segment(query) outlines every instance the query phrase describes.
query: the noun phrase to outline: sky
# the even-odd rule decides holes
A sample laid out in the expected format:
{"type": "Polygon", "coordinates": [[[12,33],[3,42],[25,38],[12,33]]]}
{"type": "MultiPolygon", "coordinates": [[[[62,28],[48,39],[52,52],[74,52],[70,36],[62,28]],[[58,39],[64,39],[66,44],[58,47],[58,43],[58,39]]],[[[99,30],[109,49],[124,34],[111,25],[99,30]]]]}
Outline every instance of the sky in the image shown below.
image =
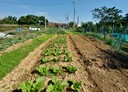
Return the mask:
{"type": "MultiPolygon", "coordinates": [[[[69,21],[73,21],[73,14],[74,8],[73,1],[75,0],[0,0],[0,18],[3,18],[7,16],[15,16],[19,18],[19,17],[24,16],[30,14],[36,15],[39,16],[46,16],[46,17],[50,22],[65,23],[68,21],[66,19],[68,16],[69,20],[69,21]]],[[[123,11],[122,15],[124,16],[127,12],[128,14],[128,0],[76,0],[76,17],[75,21],[77,21],[77,17],[79,17],[80,24],[82,22],[93,21],[91,9],[92,11],[95,8],[99,8],[104,6],[109,7],[117,6],[115,7],[123,11]]]]}

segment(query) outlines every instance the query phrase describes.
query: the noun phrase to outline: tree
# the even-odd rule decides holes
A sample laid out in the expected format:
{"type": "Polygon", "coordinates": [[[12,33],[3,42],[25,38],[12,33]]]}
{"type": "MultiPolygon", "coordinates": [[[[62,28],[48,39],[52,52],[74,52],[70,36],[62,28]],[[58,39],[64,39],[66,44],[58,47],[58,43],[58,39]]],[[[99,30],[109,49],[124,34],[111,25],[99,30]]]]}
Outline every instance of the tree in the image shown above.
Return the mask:
{"type": "Polygon", "coordinates": [[[124,18],[123,16],[122,23],[123,25],[127,26],[128,24],[128,13],[124,15],[126,16],[124,18]]]}
{"type": "Polygon", "coordinates": [[[101,23],[103,27],[106,26],[106,27],[110,27],[114,28],[115,26],[118,27],[119,27],[119,26],[121,23],[122,19],[122,15],[119,13],[122,13],[122,11],[118,9],[115,8],[117,7],[108,8],[104,6],[100,8],[94,8],[96,9],[92,10],[92,14],[94,19],[99,21],[100,25],[101,23]]]}
{"type": "Polygon", "coordinates": [[[18,24],[27,24],[25,16],[21,16],[18,21],[18,24]]]}
{"type": "Polygon", "coordinates": [[[114,22],[115,22],[121,19],[123,17],[119,14],[123,12],[122,11],[118,9],[115,8],[117,7],[108,8],[104,6],[100,8],[96,8],[93,10],[92,11],[93,18],[99,20],[101,22],[111,22],[109,23],[114,22]]]}
{"type": "MultiPolygon", "coordinates": [[[[21,16],[18,21],[18,24],[25,24],[29,25],[34,24],[45,25],[45,17],[43,16],[38,16],[32,15],[29,15],[25,16],[21,16]]],[[[46,22],[48,25],[48,20],[46,18],[46,22]]]]}
{"type": "Polygon", "coordinates": [[[34,15],[27,15],[26,17],[26,21],[28,25],[31,24],[38,24],[38,17],[34,15]]]}
{"type": "Polygon", "coordinates": [[[90,22],[82,23],[82,27],[85,29],[87,30],[85,31],[95,31],[95,26],[92,21],[88,21],[90,22]]]}
{"type": "Polygon", "coordinates": [[[0,19],[0,23],[3,24],[16,24],[17,22],[17,17],[13,16],[8,16],[6,17],[2,18],[4,19],[0,19]]]}
{"type": "Polygon", "coordinates": [[[74,22],[69,22],[69,27],[73,27],[74,22]]]}
{"type": "MultiPolygon", "coordinates": [[[[45,25],[45,17],[43,16],[39,16],[38,19],[38,23],[41,25],[45,25]]],[[[46,23],[48,26],[48,20],[46,18],[46,23]]]]}

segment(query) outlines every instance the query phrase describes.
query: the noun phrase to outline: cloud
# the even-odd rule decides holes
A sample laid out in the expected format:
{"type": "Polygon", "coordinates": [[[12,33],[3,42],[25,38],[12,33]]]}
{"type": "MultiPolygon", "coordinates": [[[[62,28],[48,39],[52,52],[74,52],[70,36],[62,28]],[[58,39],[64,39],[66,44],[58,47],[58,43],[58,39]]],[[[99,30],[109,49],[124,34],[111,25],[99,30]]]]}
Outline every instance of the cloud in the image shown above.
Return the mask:
{"type": "Polygon", "coordinates": [[[26,5],[20,5],[19,7],[23,9],[28,10],[29,7],[26,5]]]}
{"type": "Polygon", "coordinates": [[[40,16],[45,16],[43,15],[47,16],[48,15],[47,12],[35,12],[35,15],[40,16]]]}

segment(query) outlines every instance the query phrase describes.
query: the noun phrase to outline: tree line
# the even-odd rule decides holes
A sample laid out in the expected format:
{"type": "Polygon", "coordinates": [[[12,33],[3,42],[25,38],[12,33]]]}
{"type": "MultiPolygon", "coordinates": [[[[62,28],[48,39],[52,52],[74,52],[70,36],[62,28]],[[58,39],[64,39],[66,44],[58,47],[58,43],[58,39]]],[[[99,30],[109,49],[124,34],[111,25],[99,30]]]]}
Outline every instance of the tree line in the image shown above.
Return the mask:
{"type": "MultiPolygon", "coordinates": [[[[91,21],[87,22],[83,22],[82,25],[82,27],[78,28],[77,27],[77,31],[88,31],[101,32],[103,30],[109,33],[111,32],[111,33],[116,30],[118,32],[122,32],[122,30],[128,26],[128,13],[124,16],[122,16],[122,10],[118,9],[115,7],[111,7],[109,8],[105,6],[102,7],[93,9],[94,10],[91,10],[93,18],[93,19],[95,22],[95,23],[91,21]]],[[[29,25],[33,24],[38,25],[44,25],[45,23],[45,17],[43,16],[39,16],[28,14],[30,15],[22,16],[18,19],[14,16],[10,16],[0,19],[0,24],[12,24],[29,25]]],[[[71,22],[68,24],[69,28],[73,26],[73,22],[71,22]]],[[[48,19],[46,19],[46,23],[48,24],[48,19]]]]}
{"type": "MultiPolygon", "coordinates": [[[[15,24],[24,25],[28,25],[35,24],[36,26],[36,24],[40,25],[44,25],[45,23],[45,17],[44,16],[40,16],[32,15],[28,14],[30,15],[22,16],[21,16],[18,20],[17,17],[13,16],[8,16],[1,19],[0,20],[0,24],[15,24]]],[[[48,19],[46,19],[46,23],[48,24],[48,19]]]]}
{"type": "MultiPolygon", "coordinates": [[[[91,21],[87,22],[83,22],[82,24],[82,28],[86,29],[83,31],[89,31],[100,32],[104,30],[105,31],[109,33],[112,33],[114,31],[118,32],[122,32],[122,30],[124,30],[128,25],[128,13],[124,16],[121,15],[122,11],[123,10],[118,9],[115,7],[107,8],[109,7],[104,6],[100,8],[96,8],[92,10],[91,10],[93,18],[93,19],[96,23],[95,24],[91,21]]],[[[79,30],[77,31],[82,31],[80,30],[79,30]]]]}

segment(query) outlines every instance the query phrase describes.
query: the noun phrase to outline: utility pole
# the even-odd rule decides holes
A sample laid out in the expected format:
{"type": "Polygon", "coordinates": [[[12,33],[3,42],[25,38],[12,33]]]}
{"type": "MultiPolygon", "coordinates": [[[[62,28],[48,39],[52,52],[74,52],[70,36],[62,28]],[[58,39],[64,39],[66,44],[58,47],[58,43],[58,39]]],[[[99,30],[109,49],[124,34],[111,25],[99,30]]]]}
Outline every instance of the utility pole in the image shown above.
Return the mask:
{"type": "Polygon", "coordinates": [[[45,32],[46,30],[46,15],[45,17],[45,32]]]}
{"type": "Polygon", "coordinates": [[[77,27],[79,24],[79,17],[77,17],[77,27]]]}
{"type": "Polygon", "coordinates": [[[76,9],[76,0],[74,0],[73,5],[74,3],[74,10],[73,23],[73,30],[75,27],[75,21],[76,9]]]}
{"type": "Polygon", "coordinates": [[[60,29],[61,27],[61,20],[58,21],[60,21],[59,25],[60,23],[60,29]]]}
{"type": "Polygon", "coordinates": [[[69,15],[67,15],[66,18],[67,24],[69,28],[69,15]]]}

